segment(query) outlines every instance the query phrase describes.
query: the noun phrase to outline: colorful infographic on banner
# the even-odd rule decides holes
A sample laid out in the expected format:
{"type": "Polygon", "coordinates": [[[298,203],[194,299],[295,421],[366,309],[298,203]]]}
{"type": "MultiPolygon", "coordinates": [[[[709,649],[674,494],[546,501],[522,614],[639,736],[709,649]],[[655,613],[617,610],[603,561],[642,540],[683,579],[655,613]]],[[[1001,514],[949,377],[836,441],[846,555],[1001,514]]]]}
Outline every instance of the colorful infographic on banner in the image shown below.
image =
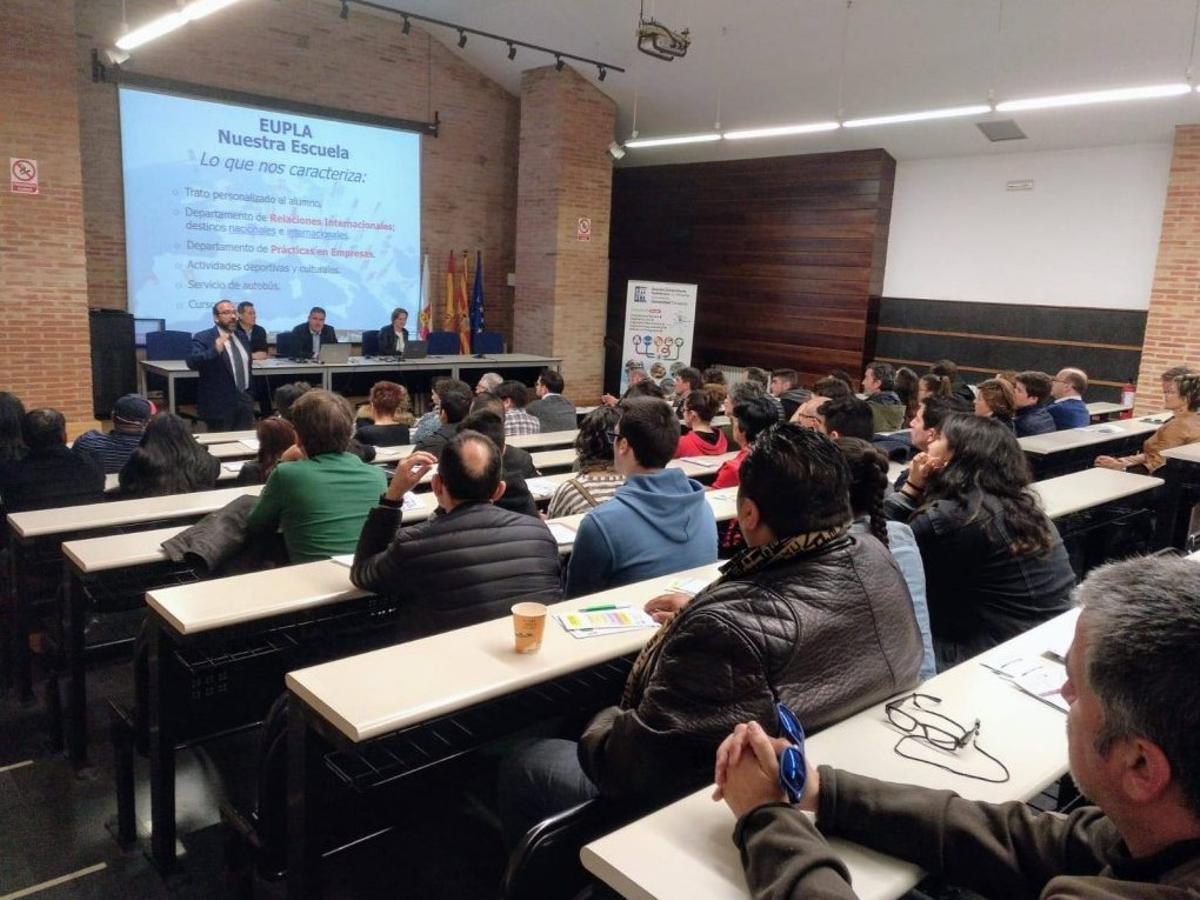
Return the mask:
{"type": "Polygon", "coordinates": [[[691,364],[697,288],[696,284],[686,284],[632,280],[627,283],[626,313],[622,359],[621,394],[628,385],[628,362],[641,362],[648,372],[653,363],[660,362],[670,371],[691,364]]]}
{"type": "Polygon", "coordinates": [[[420,285],[420,136],[415,132],[123,87],[120,96],[129,306],[135,316],[166,319],[166,328],[195,331],[212,326],[211,307],[218,299],[255,302],[259,323],[269,331],[288,329],[305,319],[311,305],[323,306],[336,329],[378,328],[388,322],[392,307],[405,307],[415,323],[420,285]]]}

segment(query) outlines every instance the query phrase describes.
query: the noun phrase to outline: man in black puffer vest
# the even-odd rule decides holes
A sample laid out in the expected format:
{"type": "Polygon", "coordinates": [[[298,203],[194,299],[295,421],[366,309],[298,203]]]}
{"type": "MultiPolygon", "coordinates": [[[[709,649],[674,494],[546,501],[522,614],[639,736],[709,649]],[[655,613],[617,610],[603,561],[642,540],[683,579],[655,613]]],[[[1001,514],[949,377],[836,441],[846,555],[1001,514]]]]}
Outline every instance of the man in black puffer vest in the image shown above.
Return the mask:
{"type": "Polygon", "coordinates": [[[431,484],[440,508],[426,521],[401,528],[403,495],[421,479],[435,461],[433,456],[419,451],[402,461],[379,505],[369,513],[357,546],[350,579],[360,588],[402,600],[401,621],[406,638],[430,634],[508,615],[512,603],[523,599],[551,604],[561,599],[558,547],[547,526],[538,518],[508,511],[493,504],[504,494],[500,451],[492,440],[476,432],[464,429],[449,440],[442,452],[431,484]]]}

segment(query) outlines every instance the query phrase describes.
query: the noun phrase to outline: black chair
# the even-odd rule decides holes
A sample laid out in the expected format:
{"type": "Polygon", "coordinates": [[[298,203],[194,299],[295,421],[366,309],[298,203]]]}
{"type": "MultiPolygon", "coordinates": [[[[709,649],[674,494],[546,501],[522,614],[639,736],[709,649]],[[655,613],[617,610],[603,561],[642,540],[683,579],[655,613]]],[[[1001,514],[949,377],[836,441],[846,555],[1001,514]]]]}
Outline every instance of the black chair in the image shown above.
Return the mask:
{"type": "Polygon", "coordinates": [[[191,349],[192,335],[184,331],[167,330],[146,333],[145,358],[149,360],[169,360],[186,359],[191,349]]]}
{"type": "Polygon", "coordinates": [[[298,352],[297,343],[293,334],[289,332],[279,332],[276,337],[276,356],[279,358],[288,359],[297,358],[303,355],[298,352]]]}
{"type": "Polygon", "coordinates": [[[440,331],[433,331],[429,336],[427,343],[427,353],[434,356],[447,355],[459,355],[461,350],[460,338],[456,332],[440,331]]]}
{"type": "Polygon", "coordinates": [[[361,349],[361,355],[365,357],[377,356],[380,355],[380,344],[378,331],[370,330],[362,332],[361,349]]]}
{"type": "Polygon", "coordinates": [[[502,354],[504,350],[503,335],[498,332],[478,332],[471,335],[472,352],[479,354],[502,354]]]}

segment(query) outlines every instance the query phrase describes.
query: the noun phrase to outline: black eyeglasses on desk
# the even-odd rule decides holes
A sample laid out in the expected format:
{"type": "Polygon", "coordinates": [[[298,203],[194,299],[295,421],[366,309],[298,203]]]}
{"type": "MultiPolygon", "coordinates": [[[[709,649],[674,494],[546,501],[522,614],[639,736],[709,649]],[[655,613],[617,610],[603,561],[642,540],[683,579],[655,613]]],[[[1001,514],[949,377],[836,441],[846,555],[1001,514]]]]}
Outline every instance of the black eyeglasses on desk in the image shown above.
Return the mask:
{"type": "Polygon", "coordinates": [[[894,752],[903,758],[933,766],[960,776],[992,783],[1005,783],[1011,778],[1008,768],[999,760],[977,744],[982,722],[977,717],[970,729],[930,707],[941,702],[940,698],[921,693],[914,693],[889,702],[885,706],[886,715],[891,724],[904,733],[893,748],[894,752]],[[1003,777],[992,777],[965,772],[939,762],[908,754],[900,749],[908,740],[951,752],[957,752],[970,744],[982,755],[996,764],[1003,773],[1003,777]]]}

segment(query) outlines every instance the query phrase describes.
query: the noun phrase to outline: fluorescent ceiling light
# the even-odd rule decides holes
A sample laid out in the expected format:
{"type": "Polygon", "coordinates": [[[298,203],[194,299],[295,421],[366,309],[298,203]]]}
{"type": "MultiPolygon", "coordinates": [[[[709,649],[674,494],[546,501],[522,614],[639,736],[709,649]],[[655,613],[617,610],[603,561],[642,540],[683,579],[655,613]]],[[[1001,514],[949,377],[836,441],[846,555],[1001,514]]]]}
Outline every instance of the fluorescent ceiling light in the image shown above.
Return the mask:
{"type": "Polygon", "coordinates": [[[626,141],[624,146],[628,149],[632,149],[716,141],[721,139],[721,133],[708,133],[659,138],[641,139],[626,141]]]}
{"type": "Polygon", "coordinates": [[[965,106],[928,110],[910,113],[847,120],[842,125],[847,128],[853,128],[950,118],[984,114],[991,112],[991,107],[985,103],[965,106]]]}
{"type": "Polygon", "coordinates": [[[1184,82],[1141,87],[1125,88],[1021,99],[1001,102],[996,105],[996,110],[1002,112],[1040,109],[1132,100],[1170,97],[1190,93],[1192,87],[1184,82]]]}
{"type": "Polygon", "coordinates": [[[749,129],[724,132],[724,138],[734,140],[773,137],[832,131],[841,127],[837,121],[806,124],[749,129]]]}
{"type": "Polygon", "coordinates": [[[115,42],[115,46],[122,50],[129,51],[179,28],[187,23],[204,17],[240,0],[194,0],[178,11],[169,13],[123,35],[115,42]]]}

